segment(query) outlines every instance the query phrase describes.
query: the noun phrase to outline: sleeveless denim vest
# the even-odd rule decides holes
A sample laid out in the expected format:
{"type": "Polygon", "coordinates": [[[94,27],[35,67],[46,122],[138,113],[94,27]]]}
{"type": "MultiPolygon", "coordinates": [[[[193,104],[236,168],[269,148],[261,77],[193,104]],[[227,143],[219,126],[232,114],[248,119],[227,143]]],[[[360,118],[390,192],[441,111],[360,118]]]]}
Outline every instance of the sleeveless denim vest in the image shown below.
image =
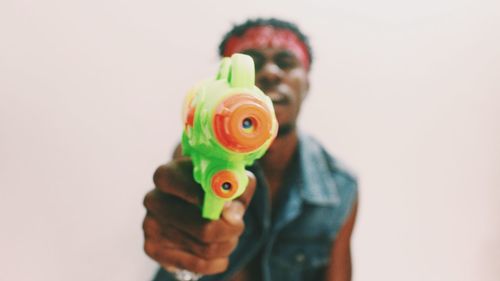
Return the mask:
{"type": "MultiPolygon", "coordinates": [[[[326,267],[329,263],[330,251],[338,232],[349,214],[357,194],[357,183],[355,178],[338,164],[317,141],[308,136],[300,134],[297,152],[287,174],[291,176],[284,181],[284,186],[278,195],[275,208],[271,209],[267,188],[263,173],[258,164],[254,165],[250,169],[257,177],[257,188],[244,218],[245,222],[245,230],[240,239],[237,247],[230,257],[229,267],[224,273],[210,276],[205,276],[199,281],[230,280],[231,276],[244,268],[247,263],[258,255],[260,259],[260,274],[263,281],[276,281],[323,280],[326,267]]],[[[166,281],[175,280],[170,274],[161,269],[153,281],[166,281]]]]}

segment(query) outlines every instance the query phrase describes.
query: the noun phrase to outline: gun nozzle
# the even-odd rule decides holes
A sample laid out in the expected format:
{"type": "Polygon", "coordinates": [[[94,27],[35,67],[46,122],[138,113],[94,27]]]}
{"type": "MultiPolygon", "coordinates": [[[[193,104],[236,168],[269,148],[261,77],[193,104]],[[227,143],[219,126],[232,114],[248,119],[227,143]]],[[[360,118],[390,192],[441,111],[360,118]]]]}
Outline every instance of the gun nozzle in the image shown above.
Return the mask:
{"type": "Polygon", "coordinates": [[[244,153],[251,152],[257,150],[269,140],[274,137],[273,129],[273,118],[272,113],[262,101],[248,94],[241,94],[232,96],[222,102],[216,110],[214,118],[214,130],[216,137],[223,146],[233,151],[244,153]]]}
{"type": "Polygon", "coordinates": [[[238,181],[235,174],[233,172],[226,170],[222,170],[213,175],[211,182],[211,188],[215,195],[223,199],[229,199],[235,195],[239,188],[238,181]]]}

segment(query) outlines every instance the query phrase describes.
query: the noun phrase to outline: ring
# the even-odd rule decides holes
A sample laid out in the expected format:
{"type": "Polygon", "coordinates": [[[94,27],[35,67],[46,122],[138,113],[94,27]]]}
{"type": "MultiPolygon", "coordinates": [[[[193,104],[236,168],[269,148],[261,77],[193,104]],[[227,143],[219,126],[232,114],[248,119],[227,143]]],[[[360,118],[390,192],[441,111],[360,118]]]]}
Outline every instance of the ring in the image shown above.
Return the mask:
{"type": "Polygon", "coordinates": [[[202,275],[200,274],[194,273],[190,271],[186,270],[174,269],[176,270],[171,271],[171,273],[173,273],[176,280],[181,281],[197,281],[198,279],[202,277],[202,275]]]}

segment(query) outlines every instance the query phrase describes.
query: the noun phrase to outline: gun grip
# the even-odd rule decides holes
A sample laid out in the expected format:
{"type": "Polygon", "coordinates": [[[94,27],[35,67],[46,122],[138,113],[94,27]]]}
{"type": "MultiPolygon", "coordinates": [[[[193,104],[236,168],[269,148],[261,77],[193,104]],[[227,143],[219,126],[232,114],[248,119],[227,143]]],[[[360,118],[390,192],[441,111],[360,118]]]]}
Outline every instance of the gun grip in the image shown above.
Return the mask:
{"type": "Polygon", "coordinates": [[[209,192],[205,192],[202,210],[202,214],[203,218],[209,219],[211,220],[215,220],[219,219],[223,209],[225,201],[215,196],[211,193],[209,192]]]}

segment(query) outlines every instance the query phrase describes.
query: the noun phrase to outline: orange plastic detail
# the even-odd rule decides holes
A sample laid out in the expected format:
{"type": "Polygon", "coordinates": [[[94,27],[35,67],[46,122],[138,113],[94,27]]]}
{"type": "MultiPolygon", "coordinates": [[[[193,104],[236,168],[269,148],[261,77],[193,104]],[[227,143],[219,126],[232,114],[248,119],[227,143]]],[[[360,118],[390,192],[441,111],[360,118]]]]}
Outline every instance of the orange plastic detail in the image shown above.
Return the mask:
{"type": "Polygon", "coordinates": [[[193,127],[194,123],[194,121],[195,107],[194,107],[191,105],[189,105],[186,117],[185,124],[187,126],[193,127]]]}
{"type": "Polygon", "coordinates": [[[226,148],[233,151],[243,153],[255,151],[261,147],[268,139],[272,137],[272,116],[265,104],[258,99],[248,94],[241,94],[232,96],[221,102],[215,111],[214,121],[213,125],[216,138],[226,148]]]}
{"type": "Polygon", "coordinates": [[[192,90],[188,94],[184,102],[182,110],[182,116],[184,124],[185,127],[190,126],[192,127],[194,122],[194,115],[195,107],[193,106],[193,102],[195,95],[193,94],[197,93],[192,90]]]}
{"type": "Polygon", "coordinates": [[[238,189],[238,182],[236,176],[231,172],[226,170],[222,170],[213,176],[211,182],[211,187],[214,194],[223,199],[228,199],[232,197],[236,193],[238,189]]]}

